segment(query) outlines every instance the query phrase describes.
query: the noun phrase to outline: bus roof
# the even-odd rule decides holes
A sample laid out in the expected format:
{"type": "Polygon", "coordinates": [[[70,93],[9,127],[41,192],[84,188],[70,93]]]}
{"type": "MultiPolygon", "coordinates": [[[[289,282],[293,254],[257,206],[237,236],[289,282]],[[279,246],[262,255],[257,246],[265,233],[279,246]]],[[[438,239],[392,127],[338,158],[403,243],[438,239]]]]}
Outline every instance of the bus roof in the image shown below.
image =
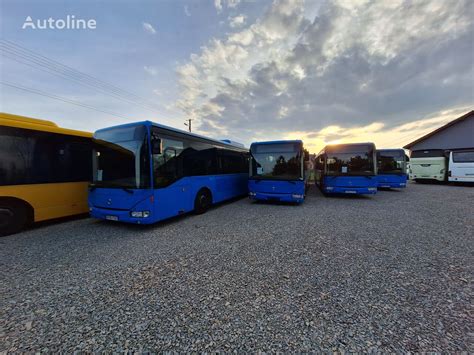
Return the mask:
{"type": "Polygon", "coordinates": [[[304,142],[301,140],[277,140],[273,141],[269,141],[255,142],[251,143],[251,145],[266,145],[277,144],[294,143],[298,143],[302,144],[304,142]]]}
{"type": "Polygon", "coordinates": [[[404,151],[402,152],[406,151],[402,148],[389,148],[387,149],[377,149],[377,151],[404,151]]]}
{"type": "Polygon", "coordinates": [[[59,127],[58,125],[51,121],[44,120],[6,113],[0,112],[0,126],[6,126],[47,132],[68,135],[79,136],[91,138],[93,133],[81,131],[63,128],[59,127]]]}
{"type": "Polygon", "coordinates": [[[139,125],[153,126],[167,130],[173,132],[189,136],[205,140],[220,145],[229,146],[243,150],[247,150],[243,144],[229,140],[229,139],[222,140],[218,140],[210,138],[197,134],[178,129],[168,126],[160,124],[148,120],[146,121],[141,121],[130,123],[114,126],[103,128],[96,131],[97,132],[108,130],[113,128],[138,126],[139,125]]]}

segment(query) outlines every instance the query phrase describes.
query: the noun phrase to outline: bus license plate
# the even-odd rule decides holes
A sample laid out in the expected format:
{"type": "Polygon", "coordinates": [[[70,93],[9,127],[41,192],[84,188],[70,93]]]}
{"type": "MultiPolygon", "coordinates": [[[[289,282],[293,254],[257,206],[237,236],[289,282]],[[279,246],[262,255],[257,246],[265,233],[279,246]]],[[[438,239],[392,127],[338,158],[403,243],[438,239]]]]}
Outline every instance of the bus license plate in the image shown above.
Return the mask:
{"type": "Polygon", "coordinates": [[[114,221],[118,221],[118,217],[117,216],[107,215],[105,218],[108,220],[114,221]]]}
{"type": "Polygon", "coordinates": [[[352,194],[356,194],[356,191],[348,190],[346,190],[345,193],[352,194]]]}

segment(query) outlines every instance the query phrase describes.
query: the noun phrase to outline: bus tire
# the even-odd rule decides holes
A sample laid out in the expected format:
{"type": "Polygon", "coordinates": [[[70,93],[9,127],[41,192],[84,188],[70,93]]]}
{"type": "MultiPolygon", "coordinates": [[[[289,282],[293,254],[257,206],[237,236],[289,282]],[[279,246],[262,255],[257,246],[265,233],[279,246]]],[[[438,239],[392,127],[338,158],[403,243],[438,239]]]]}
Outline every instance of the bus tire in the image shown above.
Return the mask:
{"type": "Polygon", "coordinates": [[[212,196],[210,191],[206,188],[201,188],[198,192],[195,199],[194,206],[194,212],[197,214],[202,214],[204,213],[211,207],[212,203],[212,196]]]}
{"type": "Polygon", "coordinates": [[[17,233],[27,226],[31,220],[31,213],[30,209],[26,204],[16,200],[12,199],[8,199],[4,200],[0,200],[0,237],[1,237],[17,233]]]}

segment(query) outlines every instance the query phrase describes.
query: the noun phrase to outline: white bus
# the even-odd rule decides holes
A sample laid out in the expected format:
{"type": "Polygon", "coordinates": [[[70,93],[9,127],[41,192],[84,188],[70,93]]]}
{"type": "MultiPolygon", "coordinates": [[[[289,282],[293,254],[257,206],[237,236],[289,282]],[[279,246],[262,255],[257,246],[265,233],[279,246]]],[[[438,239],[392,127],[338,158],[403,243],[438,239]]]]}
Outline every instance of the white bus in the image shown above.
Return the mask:
{"type": "Polygon", "coordinates": [[[447,181],[447,166],[448,168],[447,158],[444,150],[440,149],[430,149],[428,150],[419,150],[411,152],[410,161],[410,178],[417,182],[428,181],[439,181],[443,182],[447,181]]]}
{"type": "Polygon", "coordinates": [[[449,155],[449,163],[448,180],[451,182],[474,182],[474,148],[469,150],[451,151],[449,155]]]}

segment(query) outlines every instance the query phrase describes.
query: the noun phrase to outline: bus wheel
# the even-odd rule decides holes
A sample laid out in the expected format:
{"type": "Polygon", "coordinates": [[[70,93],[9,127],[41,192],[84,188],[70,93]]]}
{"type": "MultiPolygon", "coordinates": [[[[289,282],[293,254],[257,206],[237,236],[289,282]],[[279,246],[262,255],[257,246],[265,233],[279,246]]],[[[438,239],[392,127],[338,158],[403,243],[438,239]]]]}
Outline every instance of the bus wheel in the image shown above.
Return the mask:
{"type": "Polygon", "coordinates": [[[5,236],[16,233],[23,229],[27,225],[28,221],[28,212],[24,205],[20,203],[16,202],[9,202],[0,201],[0,236],[5,236]]]}
{"type": "Polygon", "coordinates": [[[194,210],[196,214],[202,214],[206,212],[210,207],[212,203],[212,197],[210,191],[206,189],[201,189],[197,194],[195,199],[194,206],[194,210]]]}

